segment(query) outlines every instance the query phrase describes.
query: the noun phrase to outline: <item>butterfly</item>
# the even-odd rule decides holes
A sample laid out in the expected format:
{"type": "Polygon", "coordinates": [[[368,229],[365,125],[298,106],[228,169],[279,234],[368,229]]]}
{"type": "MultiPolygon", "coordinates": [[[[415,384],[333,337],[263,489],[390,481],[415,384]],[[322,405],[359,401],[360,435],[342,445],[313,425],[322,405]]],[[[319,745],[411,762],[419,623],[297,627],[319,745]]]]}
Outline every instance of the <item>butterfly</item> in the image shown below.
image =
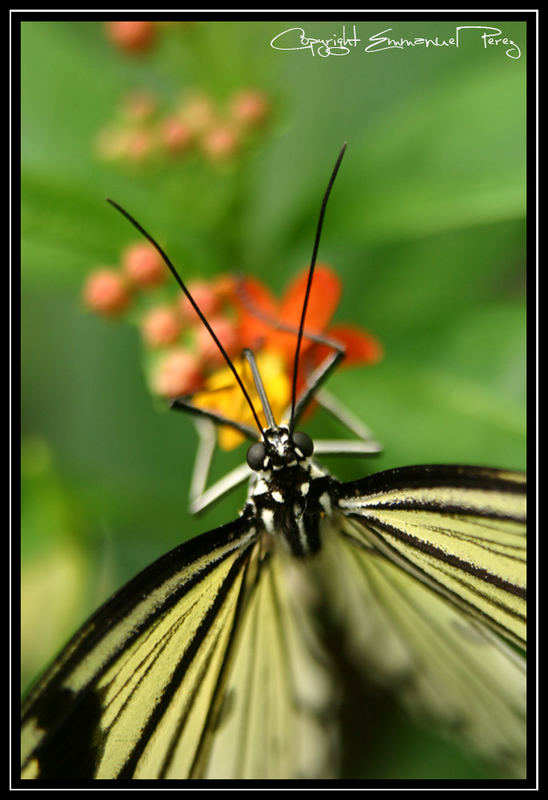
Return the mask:
{"type": "MultiPolygon", "coordinates": [[[[345,353],[337,344],[297,395],[299,352],[327,200],[346,147],[342,147],[323,199],[296,343],[289,421],[276,423],[254,354],[244,353],[267,424],[262,424],[243,380],[164,251],[126,211],[110,200],[157,248],[226,359],[259,431],[179,398],[173,407],[199,414],[199,419],[231,425],[254,440],[248,451],[246,465],[220,491],[249,476],[248,496],[238,518],[180,545],[149,566],[109,599],[78,631],[27,696],[22,709],[22,778],[27,779],[319,778],[337,776],[337,683],[318,623],[319,608],[327,606],[334,621],[344,627],[350,650],[365,670],[379,675],[397,690],[404,703],[455,729],[484,755],[520,769],[524,750],[525,669],[520,649],[526,644],[525,477],[522,472],[461,465],[405,466],[342,484],[316,459],[319,452],[345,451],[345,445],[322,446],[296,427],[301,415],[345,353]]],[[[378,447],[364,432],[359,442],[347,442],[346,452],[372,452],[378,447]]]]}

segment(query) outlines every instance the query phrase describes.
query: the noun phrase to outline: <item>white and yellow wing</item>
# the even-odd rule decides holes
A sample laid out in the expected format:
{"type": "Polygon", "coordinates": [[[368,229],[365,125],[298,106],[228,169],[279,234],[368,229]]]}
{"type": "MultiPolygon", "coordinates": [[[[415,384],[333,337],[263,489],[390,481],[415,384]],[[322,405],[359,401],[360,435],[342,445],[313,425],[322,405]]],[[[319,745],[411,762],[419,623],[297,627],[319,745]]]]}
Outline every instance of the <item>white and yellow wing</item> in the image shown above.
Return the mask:
{"type": "Polygon", "coordinates": [[[318,733],[314,741],[320,746],[320,729],[313,720],[323,702],[321,693],[311,699],[301,685],[301,668],[305,667],[319,689],[323,668],[310,662],[310,652],[298,636],[299,620],[280,587],[282,564],[274,549],[267,548],[263,533],[252,528],[248,520],[240,519],[186,543],[152,564],[105,604],[72,639],[24,703],[22,726],[22,777],[42,779],[177,778],[298,776],[306,773],[309,754],[303,750],[306,729],[318,733]]]}
{"type": "Polygon", "coordinates": [[[342,515],[327,537],[321,579],[328,584],[339,621],[346,627],[349,646],[368,675],[394,687],[409,707],[454,729],[484,756],[498,761],[510,775],[523,775],[525,752],[525,662],[521,655],[491,631],[495,630],[520,643],[525,639],[525,562],[524,483],[522,474],[472,468],[435,466],[391,470],[341,487],[342,515]]]}
{"type": "Polygon", "coordinates": [[[227,688],[225,713],[221,715],[212,747],[210,760],[204,776],[210,778],[255,778],[276,779],[333,778],[337,776],[338,747],[337,690],[329,664],[318,639],[311,612],[317,600],[315,589],[309,582],[310,572],[308,562],[274,548],[256,583],[248,606],[227,688]]]}
{"type": "Polygon", "coordinates": [[[526,641],[526,511],[525,478],[524,473],[460,466],[430,465],[389,470],[342,486],[339,503],[341,509],[348,517],[357,521],[362,532],[361,540],[374,547],[407,572],[445,596],[448,600],[524,648],[526,641]]]}

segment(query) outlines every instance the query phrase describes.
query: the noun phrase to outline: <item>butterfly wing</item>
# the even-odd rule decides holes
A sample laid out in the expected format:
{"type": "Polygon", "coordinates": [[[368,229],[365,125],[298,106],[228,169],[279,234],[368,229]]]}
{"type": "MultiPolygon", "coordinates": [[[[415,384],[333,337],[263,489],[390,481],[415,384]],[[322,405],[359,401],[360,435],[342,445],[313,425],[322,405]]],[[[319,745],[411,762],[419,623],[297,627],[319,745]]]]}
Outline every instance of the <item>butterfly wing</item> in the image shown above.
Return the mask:
{"type": "Polygon", "coordinates": [[[464,466],[433,465],[389,470],[343,486],[339,506],[352,519],[357,521],[361,539],[385,554],[389,559],[451,601],[522,647],[526,641],[526,576],[525,477],[522,473],[464,466]]]}
{"type": "Polygon", "coordinates": [[[182,545],[153,563],[104,604],[73,638],[24,702],[22,718],[22,776],[29,778],[74,778],[163,777],[176,759],[182,775],[191,775],[194,762],[203,757],[202,732],[208,728],[219,704],[231,649],[247,588],[246,577],[258,535],[246,520],[241,518],[182,545]],[[185,758],[180,761],[180,745],[185,742],[185,758]]]}
{"type": "Polygon", "coordinates": [[[482,754],[503,763],[509,773],[522,774],[525,742],[525,671],[523,658],[489,629],[493,629],[520,643],[525,639],[525,564],[524,485],[522,474],[472,468],[432,466],[392,470],[340,487],[343,515],[326,541],[327,570],[322,577],[339,603],[338,616],[347,628],[349,645],[369,676],[382,676],[385,682],[395,687],[408,706],[454,728],[482,754]]]}
{"type": "Polygon", "coordinates": [[[157,778],[298,776],[318,767],[302,744],[317,745],[317,757],[325,759],[324,737],[315,715],[328,689],[323,669],[300,635],[304,628],[286,585],[288,564],[249,521],[242,518],[179,546],[146,569],[107,602],[72,639],[28,697],[23,707],[22,778],[157,778]]]}
{"type": "Polygon", "coordinates": [[[224,712],[220,717],[204,778],[256,778],[277,779],[336,778],[337,754],[337,694],[325,652],[320,644],[312,613],[318,601],[315,586],[310,583],[309,563],[305,560],[295,559],[281,548],[274,547],[262,562],[261,572],[256,575],[227,687],[224,712]]]}

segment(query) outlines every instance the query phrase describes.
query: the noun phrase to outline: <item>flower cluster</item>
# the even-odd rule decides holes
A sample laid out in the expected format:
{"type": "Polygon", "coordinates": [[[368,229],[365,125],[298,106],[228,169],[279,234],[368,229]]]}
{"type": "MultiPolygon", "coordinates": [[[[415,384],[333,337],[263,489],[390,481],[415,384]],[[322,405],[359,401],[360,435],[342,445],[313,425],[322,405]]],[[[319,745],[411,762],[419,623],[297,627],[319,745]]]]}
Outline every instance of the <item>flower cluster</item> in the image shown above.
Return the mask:
{"type": "MultiPolygon", "coordinates": [[[[191,393],[202,386],[206,375],[223,360],[188,299],[181,293],[167,292],[164,285],[170,273],[152,244],[139,242],[129,246],[122,252],[120,267],[98,267],[88,275],[83,290],[83,300],[86,307],[102,316],[113,319],[122,317],[136,321],[141,332],[143,343],[151,358],[150,384],[154,393],[168,398],[191,393]]],[[[212,281],[191,281],[188,287],[195,301],[215,329],[217,335],[228,353],[234,355],[239,345],[234,312],[231,308],[231,279],[219,278],[212,281]]]]}
{"type": "MultiPolygon", "coordinates": [[[[186,92],[184,96],[166,105],[151,91],[133,92],[122,100],[113,119],[99,132],[95,142],[97,155],[102,159],[139,163],[178,158],[195,154],[200,155],[210,162],[222,162],[232,159],[245,150],[264,126],[271,113],[271,104],[264,91],[251,87],[242,87],[221,104],[202,91],[186,92]]],[[[196,22],[111,21],[103,24],[108,41],[125,55],[141,56],[152,51],[167,28],[191,32],[196,22]]]]}
{"type": "Polygon", "coordinates": [[[221,162],[229,160],[244,150],[253,140],[254,135],[264,126],[270,114],[270,104],[264,92],[253,88],[243,88],[232,95],[226,104],[221,105],[204,93],[192,92],[166,110],[161,110],[159,100],[150,92],[134,92],[125,97],[119,108],[115,119],[99,132],[96,142],[96,149],[100,158],[107,160],[119,160],[136,163],[143,163],[166,158],[170,159],[200,155],[210,162],[221,162]]]}
{"type": "MultiPolygon", "coordinates": [[[[193,404],[253,427],[251,412],[219,350],[188,300],[182,293],[176,294],[163,285],[169,273],[157,252],[150,243],[136,243],[123,251],[120,268],[96,268],[88,277],[82,294],[86,307],[106,317],[134,320],[140,329],[145,350],[149,387],[154,394],[166,398],[192,395],[193,404]]],[[[189,282],[188,289],[236,367],[256,407],[260,407],[246,362],[239,356],[245,347],[255,352],[275,418],[279,420],[290,403],[292,367],[308,271],[304,270],[289,286],[279,302],[259,280],[224,276],[210,280],[189,282]]],[[[382,358],[382,347],[374,336],[356,327],[330,324],[341,295],[340,280],[328,265],[317,264],[309,302],[299,368],[299,389],[308,375],[331,353],[330,347],[309,337],[325,335],[346,347],[345,364],[371,364],[382,358]]],[[[241,435],[230,428],[220,427],[219,440],[223,448],[230,449],[241,442],[241,435]]]]}

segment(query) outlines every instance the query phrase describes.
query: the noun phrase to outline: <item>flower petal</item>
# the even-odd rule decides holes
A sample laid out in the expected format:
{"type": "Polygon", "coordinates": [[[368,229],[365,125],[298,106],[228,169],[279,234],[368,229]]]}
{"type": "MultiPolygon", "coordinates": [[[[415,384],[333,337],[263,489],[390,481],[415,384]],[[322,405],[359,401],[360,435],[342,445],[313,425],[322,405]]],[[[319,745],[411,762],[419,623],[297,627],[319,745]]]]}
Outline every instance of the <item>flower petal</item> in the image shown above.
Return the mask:
{"type": "MultiPolygon", "coordinates": [[[[329,322],[338,304],[341,293],[341,284],[337,274],[324,264],[317,264],[308,303],[305,321],[305,331],[310,333],[321,334],[329,322]]],[[[282,299],[278,316],[280,323],[290,326],[295,330],[290,332],[279,330],[271,330],[267,340],[267,346],[285,355],[286,359],[292,359],[295,353],[297,333],[301,318],[309,270],[305,269],[293,282],[285,293],[282,299]]],[[[302,353],[312,346],[312,342],[305,337],[302,342],[302,353]]]]}
{"type": "Polygon", "coordinates": [[[233,301],[238,311],[238,329],[242,347],[247,347],[255,351],[261,346],[272,331],[272,321],[278,319],[278,303],[273,295],[266,286],[256,279],[247,277],[240,279],[234,279],[233,296],[233,301]]]}
{"type": "MultiPolygon", "coordinates": [[[[338,342],[346,348],[346,354],[341,366],[372,364],[376,363],[382,359],[384,352],[383,348],[378,339],[368,332],[356,326],[341,324],[330,326],[326,335],[338,342]]],[[[327,345],[315,345],[312,358],[316,367],[334,350],[327,345]]]]}
{"type": "MultiPolygon", "coordinates": [[[[314,275],[306,315],[306,330],[315,333],[320,333],[324,331],[338,305],[341,294],[341,283],[336,273],[325,264],[317,264],[314,275]]],[[[280,309],[280,319],[283,323],[298,327],[300,322],[308,276],[308,267],[294,280],[282,298],[280,309]]]]}

